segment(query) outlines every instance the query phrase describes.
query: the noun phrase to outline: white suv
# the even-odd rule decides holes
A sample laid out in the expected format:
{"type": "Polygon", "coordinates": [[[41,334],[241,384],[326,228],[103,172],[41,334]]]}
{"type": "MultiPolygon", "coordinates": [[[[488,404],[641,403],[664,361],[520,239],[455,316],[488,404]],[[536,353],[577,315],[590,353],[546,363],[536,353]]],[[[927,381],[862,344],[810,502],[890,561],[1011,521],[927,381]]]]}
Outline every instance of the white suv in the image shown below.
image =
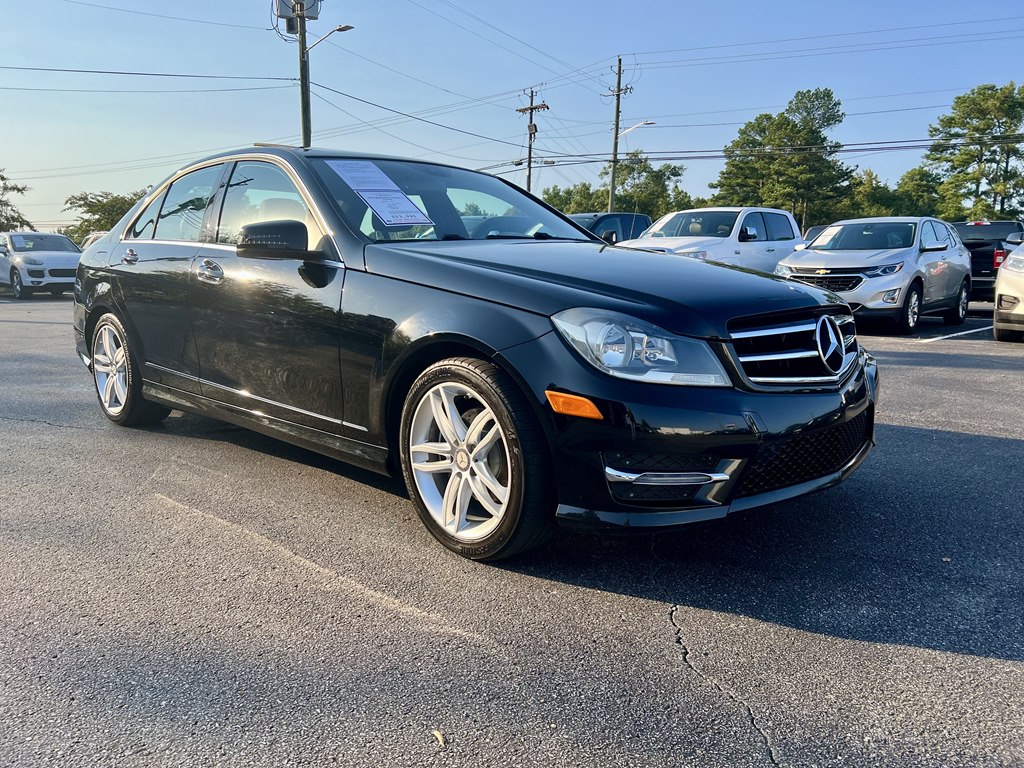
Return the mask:
{"type": "Polygon", "coordinates": [[[800,230],[791,213],[778,209],[751,207],[715,207],[686,210],[670,213],[662,217],[636,239],[622,242],[621,246],[660,251],[759,270],[772,274],[780,259],[790,254],[801,240],[798,234],[800,230]]]}

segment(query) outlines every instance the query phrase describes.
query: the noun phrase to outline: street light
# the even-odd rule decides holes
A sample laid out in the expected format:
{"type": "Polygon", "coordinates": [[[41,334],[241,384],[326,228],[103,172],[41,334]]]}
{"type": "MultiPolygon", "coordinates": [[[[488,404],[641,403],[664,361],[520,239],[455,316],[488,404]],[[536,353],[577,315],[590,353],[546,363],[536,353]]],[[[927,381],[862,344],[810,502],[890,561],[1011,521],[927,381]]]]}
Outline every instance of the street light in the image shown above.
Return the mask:
{"type": "Polygon", "coordinates": [[[295,2],[294,7],[297,24],[299,55],[301,115],[302,129],[302,148],[309,148],[311,144],[310,87],[309,72],[309,51],[332,34],[336,32],[344,32],[355,28],[350,25],[340,25],[333,29],[310,45],[306,45],[306,16],[305,7],[309,2],[295,2]]]}
{"type": "Polygon", "coordinates": [[[630,132],[640,127],[650,125],[654,125],[655,121],[643,121],[615,134],[613,142],[613,149],[611,162],[608,207],[608,213],[613,212],[616,180],[616,168],[618,160],[618,140],[630,132]]]}

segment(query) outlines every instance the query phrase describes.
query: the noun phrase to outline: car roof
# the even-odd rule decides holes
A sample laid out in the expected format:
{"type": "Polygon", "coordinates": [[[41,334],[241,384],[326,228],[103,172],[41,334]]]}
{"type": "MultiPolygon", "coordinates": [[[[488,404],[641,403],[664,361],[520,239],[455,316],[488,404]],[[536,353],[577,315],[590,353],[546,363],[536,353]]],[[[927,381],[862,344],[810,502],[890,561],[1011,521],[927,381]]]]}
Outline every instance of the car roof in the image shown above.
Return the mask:
{"type": "Polygon", "coordinates": [[[286,159],[311,158],[327,158],[334,159],[341,158],[382,160],[412,162],[446,166],[463,170],[470,170],[461,167],[426,159],[421,159],[399,156],[323,148],[304,148],[285,145],[257,143],[253,145],[226,151],[203,157],[182,166],[178,171],[200,164],[242,155],[263,154],[275,156],[286,159]]]}
{"type": "Polygon", "coordinates": [[[834,222],[828,226],[845,224],[868,223],[917,223],[921,221],[934,218],[935,217],[884,216],[879,217],[867,217],[851,219],[847,219],[834,222]]]}

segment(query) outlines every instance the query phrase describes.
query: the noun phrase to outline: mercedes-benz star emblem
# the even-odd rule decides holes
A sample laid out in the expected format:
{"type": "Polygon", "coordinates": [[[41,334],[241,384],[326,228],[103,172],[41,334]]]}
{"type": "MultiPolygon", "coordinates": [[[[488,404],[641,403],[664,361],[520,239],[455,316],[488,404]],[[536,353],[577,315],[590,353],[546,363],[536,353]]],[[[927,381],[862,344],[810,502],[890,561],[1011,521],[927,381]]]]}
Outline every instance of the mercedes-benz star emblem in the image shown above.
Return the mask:
{"type": "Polygon", "coordinates": [[[827,370],[834,374],[838,373],[842,369],[845,353],[843,342],[843,337],[835,320],[831,316],[823,315],[817,322],[815,333],[816,342],[819,355],[827,370]]]}

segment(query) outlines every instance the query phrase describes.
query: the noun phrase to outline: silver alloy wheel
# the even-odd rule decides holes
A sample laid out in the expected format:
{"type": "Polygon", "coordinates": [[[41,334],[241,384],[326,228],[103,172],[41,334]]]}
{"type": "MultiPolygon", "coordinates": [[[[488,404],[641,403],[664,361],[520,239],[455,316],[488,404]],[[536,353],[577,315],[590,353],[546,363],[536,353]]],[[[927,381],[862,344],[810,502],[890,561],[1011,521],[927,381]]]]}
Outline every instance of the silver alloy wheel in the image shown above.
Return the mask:
{"type": "Polygon", "coordinates": [[[107,324],[102,326],[94,342],[92,357],[92,364],[95,382],[102,407],[113,416],[119,415],[126,405],[128,389],[128,363],[124,341],[118,332],[112,325],[107,324]]]}
{"type": "Polygon", "coordinates": [[[966,318],[969,306],[969,292],[966,286],[962,285],[960,289],[958,312],[960,319],[966,318]]]}
{"type": "Polygon", "coordinates": [[[24,287],[22,279],[19,272],[16,270],[12,270],[11,275],[11,290],[15,298],[21,298],[24,291],[24,287]]]}
{"type": "Polygon", "coordinates": [[[920,295],[918,291],[912,290],[908,298],[907,315],[907,326],[912,329],[917,326],[920,314],[920,295]]]}
{"type": "Polygon", "coordinates": [[[508,507],[512,484],[512,469],[506,437],[492,410],[477,392],[460,383],[445,382],[432,387],[417,404],[409,433],[410,466],[419,495],[435,523],[449,535],[461,542],[477,541],[492,533],[499,525],[508,507]]]}

